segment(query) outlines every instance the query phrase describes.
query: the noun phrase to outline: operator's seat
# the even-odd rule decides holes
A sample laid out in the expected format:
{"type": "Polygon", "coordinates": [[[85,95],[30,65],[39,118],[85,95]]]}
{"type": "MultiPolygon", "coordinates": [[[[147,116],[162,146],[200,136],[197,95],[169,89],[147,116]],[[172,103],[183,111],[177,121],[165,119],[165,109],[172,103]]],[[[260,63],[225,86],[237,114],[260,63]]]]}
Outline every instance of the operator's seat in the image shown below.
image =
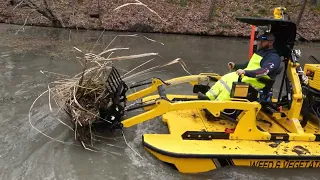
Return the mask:
{"type": "Polygon", "coordinates": [[[258,81],[263,82],[265,85],[266,86],[262,89],[261,89],[264,93],[265,94],[270,93],[268,92],[272,91],[272,89],[275,83],[278,76],[279,75],[280,75],[284,68],[283,66],[280,66],[279,70],[277,71],[275,79],[258,79],[258,81]]]}
{"type": "MultiPolygon", "coordinates": [[[[259,81],[265,84],[265,87],[261,89],[257,89],[252,86],[252,85],[245,83],[251,87],[248,89],[248,93],[246,99],[247,99],[252,102],[255,101],[259,102],[263,107],[262,108],[263,111],[270,111],[269,105],[270,106],[272,106],[272,110],[273,109],[277,108],[275,107],[272,104],[273,92],[273,87],[277,79],[278,75],[280,75],[284,68],[284,66],[280,65],[280,67],[278,70],[274,79],[258,78],[256,79],[259,81]],[[259,91],[262,90],[262,94],[259,94],[264,96],[264,98],[258,97],[259,91]],[[271,97],[269,97],[269,93],[271,92],[271,97]]],[[[235,110],[234,113],[230,114],[225,114],[224,112],[220,113],[226,118],[231,119],[234,121],[236,120],[238,116],[242,113],[242,110],[235,110]]],[[[236,86],[235,87],[234,85],[232,90],[234,93],[236,86]]],[[[284,56],[279,55],[279,53],[277,53],[280,57],[281,58],[284,56]]],[[[233,97],[231,93],[231,98],[234,98],[234,95],[233,97]]]]}

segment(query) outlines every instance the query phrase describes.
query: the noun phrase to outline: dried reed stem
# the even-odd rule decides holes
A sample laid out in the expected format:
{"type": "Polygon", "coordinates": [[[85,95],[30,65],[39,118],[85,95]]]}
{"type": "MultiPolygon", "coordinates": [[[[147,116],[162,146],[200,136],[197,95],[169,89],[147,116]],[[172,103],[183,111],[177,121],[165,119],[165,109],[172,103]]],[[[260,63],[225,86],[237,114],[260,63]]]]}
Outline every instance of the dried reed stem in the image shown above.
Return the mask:
{"type": "Polygon", "coordinates": [[[136,5],[143,6],[148,9],[148,10],[154,14],[164,22],[166,21],[156,12],[152,9],[150,8],[145,4],[138,0],[134,0],[137,2],[133,3],[127,3],[119,6],[114,9],[114,11],[116,11],[124,7],[132,5],[136,5]]]}

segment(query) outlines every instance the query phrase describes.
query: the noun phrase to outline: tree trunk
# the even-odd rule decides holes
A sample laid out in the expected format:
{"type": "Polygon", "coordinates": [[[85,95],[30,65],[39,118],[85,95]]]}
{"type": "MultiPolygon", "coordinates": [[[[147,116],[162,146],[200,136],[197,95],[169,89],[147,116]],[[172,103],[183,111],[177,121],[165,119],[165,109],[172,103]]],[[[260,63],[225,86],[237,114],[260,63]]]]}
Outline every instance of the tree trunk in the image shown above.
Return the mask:
{"type": "Polygon", "coordinates": [[[299,26],[301,19],[305,9],[307,2],[307,0],[303,0],[303,3],[299,14],[296,22],[297,28],[299,26]]]}
{"type": "Polygon", "coordinates": [[[215,5],[214,7],[215,3],[215,0],[211,0],[211,2],[208,15],[208,19],[206,20],[210,21],[211,20],[214,13],[214,11],[215,5]]]}

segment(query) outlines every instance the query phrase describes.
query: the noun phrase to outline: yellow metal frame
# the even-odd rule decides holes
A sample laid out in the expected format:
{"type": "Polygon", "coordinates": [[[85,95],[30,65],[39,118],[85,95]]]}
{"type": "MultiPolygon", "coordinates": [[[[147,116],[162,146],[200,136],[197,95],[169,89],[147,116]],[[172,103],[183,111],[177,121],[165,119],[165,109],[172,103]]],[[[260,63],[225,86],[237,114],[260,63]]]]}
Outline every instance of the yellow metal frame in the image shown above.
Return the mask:
{"type": "MultiPolygon", "coordinates": [[[[145,108],[146,112],[122,121],[123,126],[127,128],[152,119],[172,111],[192,109],[207,109],[210,113],[216,117],[220,117],[220,112],[229,109],[244,110],[237,119],[238,123],[234,132],[230,134],[230,139],[249,140],[271,140],[271,133],[260,131],[256,125],[256,118],[261,108],[260,102],[251,102],[241,99],[231,99],[227,101],[218,101],[198,100],[179,102],[170,102],[174,98],[179,97],[179,95],[170,95],[169,99],[164,99],[157,96],[153,96],[155,104],[145,108]]],[[[293,95],[292,97],[293,101],[290,109],[286,111],[287,117],[283,118],[278,114],[273,115],[273,118],[282,126],[289,131],[289,140],[310,141],[315,141],[316,137],[315,134],[305,133],[299,122],[301,108],[302,106],[302,90],[299,78],[295,68],[300,65],[297,62],[295,65],[289,60],[288,69],[288,74],[293,86],[293,95]]],[[[158,90],[158,87],[162,85],[166,87],[184,83],[188,83],[193,86],[201,81],[205,81],[209,82],[213,79],[218,80],[222,77],[217,74],[211,73],[203,73],[198,75],[184,76],[168,80],[164,82],[156,78],[152,80],[152,85],[142,90],[127,96],[127,101],[133,101],[142,98],[158,90]]]]}
{"type": "Polygon", "coordinates": [[[226,109],[237,109],[245,111],[239,120],[239,122],[235,131],[230,137],[230,139],[235,139],[258,140],[266,140],[271,138],[270,133],[261,131],[257,129],[256,122],[256,118],[257,114],[261,108],[261,106],[258,102],[232,101],[214,101],[200,100],[194,101],[178,102],[172,103],[166,100],[162,99],[158,99],[154,108],[146,112],[122,121],[123,126],[127,128],[151,119],[164,114],[171,111],[183,110],[192,109],[206,109],[212,114],[216,117],[220,117],[220,112],[226,109]]]}
{"type": "Polygon", "coordinates": [[[292,98],[292,103],[290,108],[286,111],[286,116],[288,117],[282,118],[281,118],[279,114],[275,115],[274,118],[285,128],[289,131],[293,133],[300,134],[304,134],[304,131],[300,123],[299,119],[301,118],[300,115],[303,101],[302,90],[300,80],[296,71],[296,69],[299,65],[299,63],[294,64],[290,61],[289,60],[288,67],[288,75],[291,82],[293,91],[292,98]]]}
{"type": "Polygon", "coordinates": [[[212,78],[219,80],[222,77],[217,74],[213,73],[202,73],[198,75],[196,75],[184,76],[168,80],[164,82],[159,79],[155,78],[152,80],[152,84],[151,86],[147,88],[137,92],[129,95],[127,98],[128,101],[133,101],[144,97],[156,91],[158,87],[158,86],[162,85],[169,86],[180,85],[178,84],[188,83],[192,85],[192,86],[199,83],[199,82],[204,81],[210,82],[212,78]]]}

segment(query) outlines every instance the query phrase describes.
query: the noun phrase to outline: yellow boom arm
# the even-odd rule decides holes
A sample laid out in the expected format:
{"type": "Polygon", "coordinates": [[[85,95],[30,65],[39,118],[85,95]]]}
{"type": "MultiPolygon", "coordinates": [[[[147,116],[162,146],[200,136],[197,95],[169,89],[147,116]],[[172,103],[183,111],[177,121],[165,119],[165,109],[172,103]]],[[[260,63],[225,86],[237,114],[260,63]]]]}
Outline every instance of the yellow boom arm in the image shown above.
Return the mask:
{"type": "Polygon", "coordinates": [[[185,76],[176,78],[168,80],[164,82],[159,79],[156,78],[152,80],[152,84],[151,86],[147,88],[127,96],[127,101],[133,101],[144,97],[156,91],[159,86],[162,85],[171,86],[185,83],[189,83],[192,85],[194,85],[202,81],[210,81],[210,79],[214,79],[218,80],[222,77],[217,74],[213,73],[202,73],[204,74],[185,76]]]}

